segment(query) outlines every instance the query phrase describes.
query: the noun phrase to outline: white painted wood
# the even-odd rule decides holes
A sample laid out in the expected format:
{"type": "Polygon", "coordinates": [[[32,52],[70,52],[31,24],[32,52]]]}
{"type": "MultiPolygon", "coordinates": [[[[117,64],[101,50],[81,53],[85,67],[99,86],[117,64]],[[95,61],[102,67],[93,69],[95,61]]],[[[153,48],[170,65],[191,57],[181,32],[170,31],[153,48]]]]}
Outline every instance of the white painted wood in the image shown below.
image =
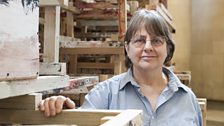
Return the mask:
{"type": "Polygon", "coordinates": [[[141,110],[125,110],[125,111],[121,113],[105,123],[100,126],[142,126],[143,124],[143,111],[141,110]]]}
{"type": "Polygon", "coordinates": [[[60,88],[65,87],[67,86],[69,81],[69,77],[67,76],[41,76],[36,79],[29,80],[11,81],[0,81],[0,99],[16,96],[18,96],[31,93],[45,91],[60,88]]]}
{"type": "Polygon", "coordinates": [[[44,62],[53,63],[51,62],[55,63],[59,62],[59,42],[60,24],[60,6],[49,6],[45,7],[45,14],[44,35],[44,56],[43,58],[44,62]]]}
{"type": "Polygon", "coordinates": [[[41,7],[48,6],[59,6],[61,2],[59,1],[61,0],[39,0],[39,4],[41,7]]]}
{"type": "Polygon", "coordinates": [[[133,126],[143,126],[142,115],[143,114],[142,110],[91,110],[75,109],[67,110],[63,110],[62,113],[57,115],[58,116],[48,118],[44,117],[43,113],[39,111],[27,110],[8,110],[0,109],[0,122],[10,123],[35,124],[64,124],[75,124],[81,126],[133,126]],[[106,116],[113,116],[115,117],[101,125],[101,119],[106,116]]]}
{"type": "Polygon", "coordinates": [[[55,6],[59,6],[63,9],[67,11],[71,12],[75,14],[80,14],[80,10],[77,8],[73,6],[69,7],[68,4],[68,0],[38,0],[40,1],[39,4],[40,2],[39,6],[42,7],[50,7],[51,5],[51,7],[55,6]]]}
{"type": "Polygon", "coordinates": [[[21,0],[9,0],[8,5],[1,2],[0,7],[0,15],[1,19],[0,24],[0,74],[0,80],[9,80],[35,78],[37,77],[39,70],[39,44],[37,32],[38,32],[39,12],[39,7],[34,4],[26,5],[22,6],[21,0]]]}
{"type": "Polygon", "coordinates": [[[122,112],[121,110],[91,110],[75,109],[63,110],[62,113],[57,115],[58,116],[48,118],[44,117],[43,113],[39,111],[29,110],[24,110],[0,109],[0,123],[3,122],[9,123],[36,124],[76,124],[79,126],[99,126],[100,124],[100,119],[105,116],[115,116],[122,112]]]}
{"type": "Polygon", "coordinates": [[[39,75],[66,75],[66,63],[40,63],[40,70],[39,75]]]}

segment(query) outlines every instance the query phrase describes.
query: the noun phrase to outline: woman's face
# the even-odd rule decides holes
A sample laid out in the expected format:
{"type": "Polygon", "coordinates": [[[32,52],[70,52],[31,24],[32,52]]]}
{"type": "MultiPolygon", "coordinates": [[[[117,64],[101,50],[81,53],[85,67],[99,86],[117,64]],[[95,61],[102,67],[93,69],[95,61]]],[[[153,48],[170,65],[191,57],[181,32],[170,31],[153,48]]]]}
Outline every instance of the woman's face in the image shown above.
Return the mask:
{"type": "Polygon", "coordinates": [[[163,66],[163,64],[167,56],[167,50],[166,45],[167,47],[165,40],[163,36],[150,36],[145,29],[146,28],[141,28],[140,30],[136,32],[136,33],[132,38],[129,44],[128,45],[126,44],[125,46],[127,54],[130,60],[132,61],[134,70],[135,69],[150,70],[161,69],[163,66]]]}

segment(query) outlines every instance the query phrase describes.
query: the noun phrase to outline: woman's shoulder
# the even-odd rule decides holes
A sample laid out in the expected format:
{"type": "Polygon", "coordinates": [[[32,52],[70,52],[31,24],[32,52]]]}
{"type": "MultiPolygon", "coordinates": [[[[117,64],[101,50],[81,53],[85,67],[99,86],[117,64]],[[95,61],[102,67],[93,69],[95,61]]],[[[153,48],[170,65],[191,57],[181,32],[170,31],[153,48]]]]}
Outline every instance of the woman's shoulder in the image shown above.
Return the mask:
{"type": "Polygon", "coordinates": [[[114,75],[114,76],[103,81],[98,83],[96,86],[97,87],[105,87],[112,88],[119,87],[119,83],[120,84],[123,79],[124,81],[125,75],[126,77],[127,72],[123,73],[122,73],[118,75],[114,75]]]}

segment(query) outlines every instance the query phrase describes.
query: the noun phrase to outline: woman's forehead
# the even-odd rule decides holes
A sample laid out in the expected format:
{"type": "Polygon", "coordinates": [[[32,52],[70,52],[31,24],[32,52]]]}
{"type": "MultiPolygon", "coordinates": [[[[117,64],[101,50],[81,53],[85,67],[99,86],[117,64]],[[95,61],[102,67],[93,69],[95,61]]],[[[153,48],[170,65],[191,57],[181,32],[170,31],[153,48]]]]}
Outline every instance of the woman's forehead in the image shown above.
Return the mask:
{"type": "Polygon", "coordinates": [[[146,31],[145,27],[141,27],[135,32],[134,36],[143,36],[150,37],[151,35],[151,34],[147,32],[149,31],[146,31]]]}

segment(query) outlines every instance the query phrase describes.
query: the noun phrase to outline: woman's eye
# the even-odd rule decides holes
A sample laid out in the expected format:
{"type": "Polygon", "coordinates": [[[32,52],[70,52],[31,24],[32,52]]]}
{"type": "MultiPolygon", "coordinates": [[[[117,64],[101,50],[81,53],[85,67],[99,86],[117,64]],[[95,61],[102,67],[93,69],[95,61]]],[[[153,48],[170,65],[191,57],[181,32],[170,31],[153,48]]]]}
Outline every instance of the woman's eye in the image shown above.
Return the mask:
{"type": "Polygon", "coordinates": [[[162,40],[158,38],[154,38],[156,39],[152,39],[151,42],[153,44],[158,45],[156,44],[161,44],[162,42],[162,40]]]}
{"type": "Polygon", "coordinates": [[[145,43],[146,41],[142,39],[139,39],[135,40],[135,43],[145,43]]]}

